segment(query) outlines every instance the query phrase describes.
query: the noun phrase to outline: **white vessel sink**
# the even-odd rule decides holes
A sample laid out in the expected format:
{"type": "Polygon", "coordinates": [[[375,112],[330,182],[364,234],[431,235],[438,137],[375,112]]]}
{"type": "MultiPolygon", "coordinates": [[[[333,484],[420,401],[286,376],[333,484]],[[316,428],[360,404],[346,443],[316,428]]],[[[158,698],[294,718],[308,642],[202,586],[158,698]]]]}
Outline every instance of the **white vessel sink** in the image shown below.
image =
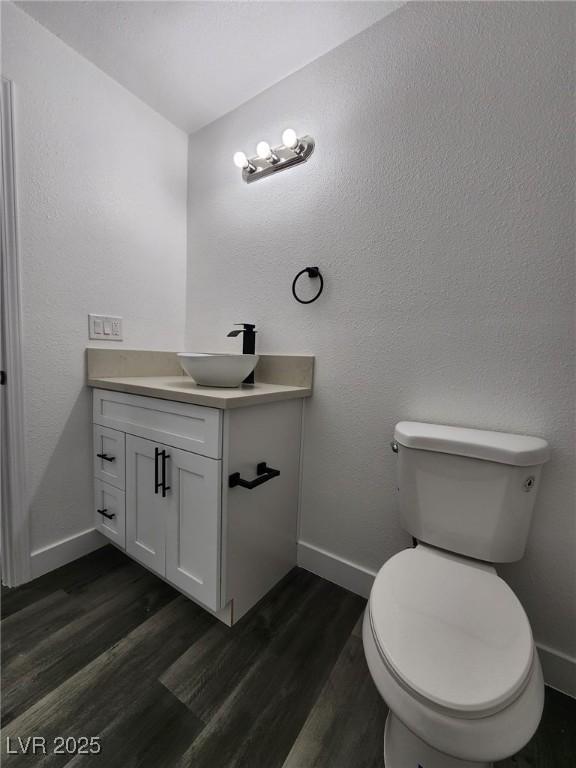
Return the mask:
{"type": "Polygon", "coordinates": [[[178,353],[179,362],[185,372],[199,385],[213,387],[239,387],[245,378],[254,370],[259,359],[259,355],[240,354],[182,353],[178,353]]]}

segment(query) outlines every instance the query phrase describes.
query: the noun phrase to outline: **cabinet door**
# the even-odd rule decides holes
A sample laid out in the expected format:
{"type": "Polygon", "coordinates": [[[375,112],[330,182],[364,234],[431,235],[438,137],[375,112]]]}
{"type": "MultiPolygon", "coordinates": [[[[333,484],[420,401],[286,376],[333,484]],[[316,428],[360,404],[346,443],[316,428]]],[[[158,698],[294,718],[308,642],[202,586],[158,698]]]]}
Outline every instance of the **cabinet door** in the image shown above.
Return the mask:
{"type": "Polygon", "coordinates": [[[156,490],[155,484],[157,468],[156,463],[155,449],[159,447],[157,443],[130,435],[126,435],[126,551],[149,568],[163,576],[165,575],[165,522],[170,501],[169,497],[163,498],[160,491],[156,490]]]}
{"type": "Polygon", "coordinates": [[[95,477],[120,489],[125,489],[125,433],[98,425],[94,425],[93,429],[94,459],[94,465],[95,477]]]}
{"type": "Polygon", "coordinates": [[[166,498],[170,498],[166,534],[166,578],[182,591],[212,610],[219,609],[220,577],[220,531],[221,461],[204,457],[177,449],[167,448],[170,456],[167,463],[167,483],[171,489],[166,498]]]}
{"type": "Polygon", "coordinates": [[[96,479],[95,484],[95,528],[119,546],[125,549],[125,496],[122,490],[96,479]]]}

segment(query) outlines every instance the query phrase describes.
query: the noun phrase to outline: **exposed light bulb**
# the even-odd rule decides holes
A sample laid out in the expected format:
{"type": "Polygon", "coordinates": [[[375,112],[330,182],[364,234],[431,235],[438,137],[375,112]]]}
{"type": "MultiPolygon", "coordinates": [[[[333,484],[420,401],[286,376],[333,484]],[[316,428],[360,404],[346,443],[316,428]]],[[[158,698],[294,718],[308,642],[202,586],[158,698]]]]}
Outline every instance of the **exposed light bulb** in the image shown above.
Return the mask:
{"type": "Polygon", "coordinates": [[[256,152],[259,158],[264,160],[268,160],[272,157],[273,153],[271,148],[268,142],[264,141],[260,141],[256,147],[256,152]]]}
{"type": "Polygon", "coordinates": [[[283,131],[282,136],[282,141],[284,145],[288,148],[295,150],[299,144],[299,140],[297,135],[294,129],[288,128],[283,131]]]}
{"type": "Polygon", "coordinates": [[[250,164],[247,157],[245,153],[240,151],[234,153],[233,157],[233,161],[236,167],[241,168],[239,169],[244,169],[249,168],[250,164]]]}
{"type": "Polygon", "coordinates": [[[278,156],[270,146],[268,142],[264,141],[261,141],[257,144],[256,151],[259,158],[268,162],[274,164],[278,163],[280,158],[278,156]]]}

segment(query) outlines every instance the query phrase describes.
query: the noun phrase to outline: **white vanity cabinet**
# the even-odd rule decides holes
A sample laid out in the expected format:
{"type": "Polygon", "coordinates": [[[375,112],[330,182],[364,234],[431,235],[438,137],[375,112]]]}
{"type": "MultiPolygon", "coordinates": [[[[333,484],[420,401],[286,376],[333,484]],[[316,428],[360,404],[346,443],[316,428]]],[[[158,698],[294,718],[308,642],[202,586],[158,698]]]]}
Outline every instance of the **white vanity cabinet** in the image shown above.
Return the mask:
{"type": "Polygon", "coordinates": [[[95,527],[129,555],[230,624],[238,619],[296,564],[296,544],[302,399],[295,399],[226,410],[95,388],[93,397],[94,415],[95,527]]]}

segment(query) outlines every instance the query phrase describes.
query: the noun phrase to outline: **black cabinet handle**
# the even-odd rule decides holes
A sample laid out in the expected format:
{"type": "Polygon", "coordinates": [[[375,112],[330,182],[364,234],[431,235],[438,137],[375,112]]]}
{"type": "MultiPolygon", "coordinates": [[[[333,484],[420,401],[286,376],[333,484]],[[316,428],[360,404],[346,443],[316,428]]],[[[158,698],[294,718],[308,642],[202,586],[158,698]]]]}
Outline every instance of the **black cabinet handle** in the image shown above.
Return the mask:
{"type": "Polygon", "coordinates": [[[99,453],[95,455],[105,461],[112,462],[116,461],[116,456],[110,456],[104,453],[99,453]]]}
{"type": "Polygon", "coordinates": [[[280,475],[280,471],[269,467],[265,462],[262,462],[257,464],[256,472],[258,476],[253,480],[249,481],[242,478],[239,472],[234,473],[229,476],[229,487],[232,488],[238,486],[251,490],[280,475]]]}
{"type": "Polygon", "coordinates": [[[155,487],[154,492],[156,495],[163,484],[159,481],[159,466],[158,461],[160,454],[160,449],[157,447],[155,447],[155,487]]]}
{"type": "Polygon", "coordinates": [[[167,491],[171,490],[170,486],[166,486],[166,467],[167,461],[171,456],[164,450],[161,451],[162,461],[162,497],[165,497],[167,491]]]}
{"type": "Polygon", "coordinates": [[[114,514],[110,514],[107,512],[107,508],[103,508],[105,509],[99,509],[95,510],[100,514],[109,519],[113,519],[117,516],[114,514]]]}
{"type": "Polygon", "coordinates": [[[162,497],[165,498],[167,491],[171,490],[170,486],[166,486],[166,464],[170,456],[165,450],[161,450],[155,446],[155,495],[160,491],[162,492],[162,497]],[[159,479],[160,473],[159,460],[161,457],[162,469],[162,480],[159,479]]]}

